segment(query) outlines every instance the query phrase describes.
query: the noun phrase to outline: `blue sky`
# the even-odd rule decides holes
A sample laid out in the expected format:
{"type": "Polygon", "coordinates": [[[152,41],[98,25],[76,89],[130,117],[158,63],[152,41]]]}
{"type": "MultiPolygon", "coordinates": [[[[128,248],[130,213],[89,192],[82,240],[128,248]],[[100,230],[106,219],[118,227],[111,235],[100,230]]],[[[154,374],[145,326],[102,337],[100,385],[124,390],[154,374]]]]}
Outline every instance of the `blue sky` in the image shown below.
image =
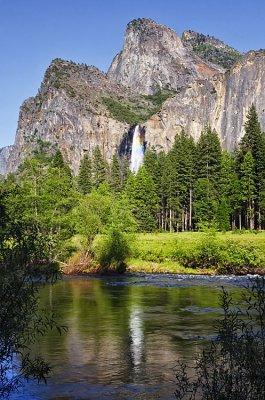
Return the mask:
{"type": "Polygon", "coordinates": [[[0,68],[0,147],[13,143],[18,119],[19,108],[23,100],[36,94],[45,70],[53,58],[59,57],[96,66],[103,70],[107,69],[113,57],[122,47],[124,31],[127,23],[134,18],[143,17],[151,18],[174,29],[179,33],[186,29],[191,29],[216,36],[242,51],[265,48],[265,0],[247,0],[221,0],[217,1],[203,0],[135,0],[131,1],[111,0],[99,0],[95,1],[85,0],[0,0],[0,49],[1,53],[0,68]]]}

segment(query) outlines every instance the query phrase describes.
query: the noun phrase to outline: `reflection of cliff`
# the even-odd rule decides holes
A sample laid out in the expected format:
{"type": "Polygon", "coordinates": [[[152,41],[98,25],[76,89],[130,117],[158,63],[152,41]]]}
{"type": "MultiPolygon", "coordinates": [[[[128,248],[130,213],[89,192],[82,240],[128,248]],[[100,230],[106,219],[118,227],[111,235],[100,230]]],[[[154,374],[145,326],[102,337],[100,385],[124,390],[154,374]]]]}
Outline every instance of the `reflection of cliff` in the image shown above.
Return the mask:
{"type": "MultiPolygon", "coordinates": [[[[148,387],[153,387],[151,395],[145,399],[154,399],[154,393],[164,399],[172,390],[168,384],[173,378],[173,368],[180,355],[192,359],[197,348],[201,341],[196,337],[210,334],[215,314],[199,312],[194,313],[192,306],[204,307],[217,305],[218,292],[207,288],[161,288],[149,286],[123,285],[127,278],[119,278],[118,282],[114,279],[103,280],[99,279],[75,279],[59,282],[53,286],[45,286],[41,296],[42,306],[46,308],[52,307],[61,317],[59,323],[68,326],[68,331],[61,336],[55,332],[49,332],[39,343],[39,349],[56,368],[52,382],[73,383],[78,386],[74,390],[77,397],[79,382],[91,389],[91,385],[112,385],[112,390],[125,390],[125,385],[135,385],[148,393],[148,387]]],[[[129,391],[119,397],[125,400],[138,397],[129,391]]],[[[118,394],[111,397],[119,399],[118,394]]]]}

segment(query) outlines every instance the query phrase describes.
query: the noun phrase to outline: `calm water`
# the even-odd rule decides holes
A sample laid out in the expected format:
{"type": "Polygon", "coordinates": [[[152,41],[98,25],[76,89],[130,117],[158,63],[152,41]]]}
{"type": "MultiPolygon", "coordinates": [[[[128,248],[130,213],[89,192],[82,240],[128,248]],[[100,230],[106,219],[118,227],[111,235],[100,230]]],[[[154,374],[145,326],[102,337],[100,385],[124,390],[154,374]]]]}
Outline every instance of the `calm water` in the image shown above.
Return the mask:
{"type": "Polygon", "coordinates": [[[69,279],[61,281],[52,286],[47,286],[41,290],[41,307],[52,309],[60,315],[60,323],[68,327],[68,331],[60,336],[56,331],[50,332],[34,347],[33,351],[42,353],[54,367],[52,376],[48,381],[48,385],[29,382],[11,400],[42,400],[125,399],[173,399],[174,385],[174,365],[179,358],[192,360],[196,352],[213,334],[213,324],[220,311],[218,307],[218,297],[221,285],[229,285],[234,291],[238,291],[238,287],[245,279],[178,277],[153,275],[148,277],[138,276],[98,279],[69,279]]]}

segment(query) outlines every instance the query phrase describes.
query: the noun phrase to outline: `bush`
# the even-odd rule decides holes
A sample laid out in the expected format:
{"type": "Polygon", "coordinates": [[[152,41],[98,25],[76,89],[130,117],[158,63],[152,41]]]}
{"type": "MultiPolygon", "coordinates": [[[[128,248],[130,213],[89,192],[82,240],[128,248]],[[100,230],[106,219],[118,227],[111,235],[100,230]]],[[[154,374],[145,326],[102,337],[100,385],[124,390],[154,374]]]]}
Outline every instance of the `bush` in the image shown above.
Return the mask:
{"type": "Polygon", "coordinates": [[[218,267],[220,260],[220,248],[214,236],[208,235],[202,239],[193,249],[187,248],[177,250],[177,258],[185,267],[194,268],[198,267],[201,268],[218,267]]]}
{"type": "Polygon", "coordinates": [[[102,235],[95,241],[93,245],[92,250],[95,260],[101,268],[101,272],[114,272],[121,273],[125,272],[126,268],[126,261],[130,254],[130,246],[126,235],[121,232],[118,228],[111,227],[106,235],[102,235]]]}
{"type": "Polygon", "coordinates": [[[175,396],[176,400],[193,400],[197,399],[218,400],[263,400],[265,396],[265,380],[264,376],[265,360],[265,278],[259,278],[251,281],[249,286],[242,291],[241,308],[236,308],[232,296],[224,289],[221,296],[221,307],[224,314],[222,318],[217,324],[217,337],[198,355],[194,366],[191,371],[186,364],[179,362],[176,373],[177,385],[175,396]]]}
{"type": "Polygon", "coordinates": [[[252,273],[257,271],[264,266],[264,258],[261,253],[260,249],[255,246],[251,243],[247,243],[242,244],[232,240],[222,241],[215,235],[208,234],[192,248],[176,248],[175,257],[183,266],[191,268],[215,268],[217,273],[228,274],[226,273],[241,274],[252,273]]]}

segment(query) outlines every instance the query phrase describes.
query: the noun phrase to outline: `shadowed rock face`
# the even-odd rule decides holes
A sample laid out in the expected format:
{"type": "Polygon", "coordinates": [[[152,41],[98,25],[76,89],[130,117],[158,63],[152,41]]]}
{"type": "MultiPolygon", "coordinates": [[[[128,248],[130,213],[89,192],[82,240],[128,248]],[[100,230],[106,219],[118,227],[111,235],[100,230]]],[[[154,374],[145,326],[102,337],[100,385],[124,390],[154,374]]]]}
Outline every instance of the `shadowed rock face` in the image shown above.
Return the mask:
{"type": "Polygon", "coordinates": [[[136,121],[145,125],[147,145],[168,151],[173,143],[175,135],[183,128],[197,140],[206,124],[210,124],[219,133],[223,147],[231,151],[243,135],[245,116],[250,105],[254,103],[258,111],[262,127],[265,128],[265,51],[250,52],[245,55],[227,71],[204,61],[184,45],[174,31],[151,20],[141,19],[128,23],[123,50],[115,57],[107,75],[96,68],[58,59],[53,61],[46,72],[38,94],[34,97],[27,100],[21,106],[15,144],[11,149],[0,151],[1,168],[3,172],[14,171],[27,155],[31,153],[40,140],[50,142],[52,148],[59,147],[65,159],[76,174],[85,150],[91,152],[97,144],[108,161],[114,153],[124,154],[130,152],[130,126],[128,115],[146,115],[146,120],[136,121]],[[159,110],[149,104],[155,101],[150,95],[159,88],[172,90],[170,97],[166,99],[159,110]],[[122,113],[117,112],[117,105],[122,104],[122,113]],[[154,109],[155,114],[150,117],[154,109]]]}
{"type": "Polygon", "coordinates": [[[0,149],[0,175],[5,175],[7,172],[7,162],[11,151],[13,146],[7,146],[5,147],[0,149]]]}

